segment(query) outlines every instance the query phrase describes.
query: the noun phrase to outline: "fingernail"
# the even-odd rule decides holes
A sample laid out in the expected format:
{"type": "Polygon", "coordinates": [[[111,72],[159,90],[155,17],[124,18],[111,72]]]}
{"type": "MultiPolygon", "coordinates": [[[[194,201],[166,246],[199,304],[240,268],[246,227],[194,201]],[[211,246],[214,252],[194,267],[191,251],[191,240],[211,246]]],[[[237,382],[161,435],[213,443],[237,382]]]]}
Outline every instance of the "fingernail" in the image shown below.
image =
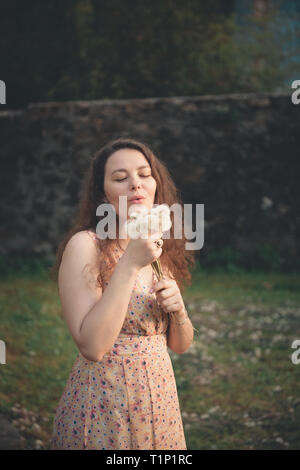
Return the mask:
{"type": "Polygon", "coordinates": [[[150,293],[153,293],[154,291],[154,289],[152,287],[150,290],[150,293]]]}

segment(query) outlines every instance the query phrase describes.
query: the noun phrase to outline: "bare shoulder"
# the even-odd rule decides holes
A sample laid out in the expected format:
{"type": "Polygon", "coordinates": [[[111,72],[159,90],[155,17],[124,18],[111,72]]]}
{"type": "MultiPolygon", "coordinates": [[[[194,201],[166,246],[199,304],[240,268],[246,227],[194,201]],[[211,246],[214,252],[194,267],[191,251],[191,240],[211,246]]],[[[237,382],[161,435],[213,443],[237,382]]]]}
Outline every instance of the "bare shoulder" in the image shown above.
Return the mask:
{"type": "Polygon", "coordinates": [[[99,254],[99,250],[97,246],[96,241],[91,235],[93,234],[85,230],[76,233],[69,239],[64,249],[60,271],[68,271],[69,275],[71,272],[73,276],[79,275],[84,275],[84,277],[93,278],[97,275],[97,271],[99,254]]]}
{"type": "Polygon", "coordinates": [[[90,253],[95,255],[97,251],[96,236],[92,231],[83,230],[74,234],[68,241],[65,247],[64,254],[68,252],[69,253],[76,253],[77,257],[82,251],[86,254],[90,253]]]}
{"type": "Polygon", "coordinates": [[[102,287],[98,284],[99,269],[97,262],[97,247],[95,242],[86,231],[80,231],[70,237],[65,247],[59,269],[58,278],[58,287],[63,315],[67,323],[73,337],[80,350],[81,348],[80,329],[85,316],[100,298],[102,294],[102,287]]]}

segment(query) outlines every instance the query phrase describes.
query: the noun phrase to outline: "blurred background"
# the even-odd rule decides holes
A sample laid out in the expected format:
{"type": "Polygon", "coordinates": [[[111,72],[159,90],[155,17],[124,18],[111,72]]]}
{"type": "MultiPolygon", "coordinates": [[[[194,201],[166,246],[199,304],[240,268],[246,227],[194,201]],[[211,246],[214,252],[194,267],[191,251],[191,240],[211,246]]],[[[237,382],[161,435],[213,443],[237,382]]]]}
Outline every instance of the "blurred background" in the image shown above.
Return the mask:
{"type": "Polygon", "coordinates": [[[77,209],[83,174],[93,153],[112,138],[127,136],[142,140],[166,163],[180,191],[183,203],[204,204],[205,229],[204,246],[198,253],[191,285],[183,292],[186,306],[196,329],[194,343],[184,355],[170,353],[175,371],[188,449],[299,449],[300,400],[298,390],[300,366],[292,361],[293,341],[300,338],[299,313],[300,248],[299,189],[300,106],[292,103],[292,82],[300,79],[300,0],[270,0],[146,1],[102,0],[26,1],[12,0],[1,4],[0,29],[0,79],[6,84],[6,104],[0,104],[0,191],[1,199],[0,258],[1,276],[0,339],[6,344],[6,362],[0,368],[0,448],[48,449],[54,413],[76,355],[76,349],[62,317],[57,287],[48,276],[58,244],[69,228],[77,209]]]}
{"type": "Polygon", "coordinates": [[[18,108],[32,102],[49,101],[116,99],[131,99],[153,97],[164,97],[227,93],[268,92],[281,90],[290,91],[290,81],[298,78],[299,62],[299,0],[280,1],[276,0],[208,0],[204,2],[188,0],[184,3],[176,0],[154,1],[133,0],[127,3],[121,0],[108,1],[100,0],[29,1],[26,5],[18,0],[7,2],[2,2],[0,23],[1,29],[1,79],[7,83],[7,106],[18,108]]]}

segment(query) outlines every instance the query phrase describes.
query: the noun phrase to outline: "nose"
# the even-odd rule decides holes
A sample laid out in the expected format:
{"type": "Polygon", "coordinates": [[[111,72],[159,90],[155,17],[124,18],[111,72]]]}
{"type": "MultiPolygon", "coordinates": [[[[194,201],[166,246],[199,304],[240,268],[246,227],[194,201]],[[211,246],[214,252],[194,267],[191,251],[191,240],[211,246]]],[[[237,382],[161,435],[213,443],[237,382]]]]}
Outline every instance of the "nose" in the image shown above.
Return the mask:
{"type": "Polygon", "coordinates": [[[141,181],[139,179],[135,179],[131,181],[131,187],[132,189],[136,188],[140,188],[141,186],[141,181]]]}

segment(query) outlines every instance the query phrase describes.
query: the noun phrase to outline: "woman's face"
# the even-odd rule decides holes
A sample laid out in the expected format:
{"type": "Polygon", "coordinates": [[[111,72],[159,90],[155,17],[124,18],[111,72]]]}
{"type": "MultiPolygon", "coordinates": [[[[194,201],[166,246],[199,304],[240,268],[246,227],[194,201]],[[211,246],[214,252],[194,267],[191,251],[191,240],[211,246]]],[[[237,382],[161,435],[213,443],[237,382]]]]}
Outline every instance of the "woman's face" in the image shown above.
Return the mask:
{"type": "Polygon", "coordinates": [[[147,209],[151,209],[154,203],[157,184],[152,174],[150,165],[144,155],[140,152],[134,149],[123,148],[110,155],[106,162],[104,182],[104,191],[108,201],[113,205],[119,216],[119,196],[125,196],[127,199],[127,216],[130,209],[130,212],[141,210],[141,205],[147,209]],[[138,203],[129,200],[136,195],[145,197],[138,203]]]}

